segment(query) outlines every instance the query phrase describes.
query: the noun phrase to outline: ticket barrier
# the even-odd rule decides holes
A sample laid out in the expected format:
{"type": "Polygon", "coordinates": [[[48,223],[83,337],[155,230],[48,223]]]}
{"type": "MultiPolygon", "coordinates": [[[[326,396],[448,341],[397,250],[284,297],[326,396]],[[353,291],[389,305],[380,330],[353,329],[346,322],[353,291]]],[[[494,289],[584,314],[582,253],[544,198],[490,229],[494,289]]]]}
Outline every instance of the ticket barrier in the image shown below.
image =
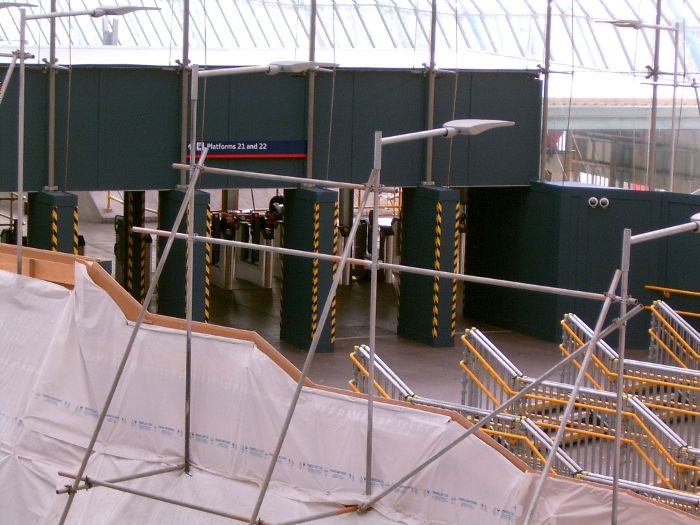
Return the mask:
{"type": "MultiPolygon", "coordinates": [[[[227,290],[231,290],[235,279],[245,280],[264,288],[272,288],[274,277],[279,276],[279,255],[251,248],[213,245],[211,276],[213,284],[227,290]]],[[[212,236],[233,240],[254,245],[281,246],[280,237],[281,207],[276,200],[267,211],[258,211],[250,210],[213,214],[212,236]]]]}

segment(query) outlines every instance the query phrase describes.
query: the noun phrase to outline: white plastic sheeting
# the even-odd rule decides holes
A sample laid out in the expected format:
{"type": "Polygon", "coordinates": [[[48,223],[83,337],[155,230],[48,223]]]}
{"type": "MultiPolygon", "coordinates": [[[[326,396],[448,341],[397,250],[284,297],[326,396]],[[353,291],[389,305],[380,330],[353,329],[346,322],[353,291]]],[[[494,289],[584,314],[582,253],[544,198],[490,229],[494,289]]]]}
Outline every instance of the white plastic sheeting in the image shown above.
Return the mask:
{"type": "MultiPolygon", "coordinates": [[[[0,271],[0,487],[0,524],[55,523],[67,498],[54,491],[71,481],[57,477],[58,470],[76,471],[133,327],[106,293],[91,281],[83,264],[77,264],[74,290],[0,271]]],[[[191,476],[176,472],[128,482],[124,486],[242,516],[250,514],[294,390],[294,381],[251,342],[195,333],[193,341],[191,476]]],[[[183,458],[185,333],[155,326],[142,327],[86,472],[91,478],[103,480],[179,464],[183,458]]],[[[302,395],[259,517],[270,524],[364,502],[366,403],[361,399],[306,387],[302,395]]],[[[372,512],[325,519],[318,523],[407,523],[518,524],[527,503],[531,475],[523,472],[497,450],[473,436],[381,501],[372,512]]],[[[464,428],[447,416],[400,406],[381,404],[375,405],[373,482],[376,492],[389,485],[457,437],[464,428]]],[[[159,524],[232,523],[227,519],[103,488],[78,492],[67,522],[73,524],[159,524]]],[[[536,523],[601,524],[609,506],[595,510],[610,494],[610,490],[568,480],[548,481],[536,523]]],[[[625,494],[621,506],[625,523],[688,523],[688,517],[625,494]]]]}

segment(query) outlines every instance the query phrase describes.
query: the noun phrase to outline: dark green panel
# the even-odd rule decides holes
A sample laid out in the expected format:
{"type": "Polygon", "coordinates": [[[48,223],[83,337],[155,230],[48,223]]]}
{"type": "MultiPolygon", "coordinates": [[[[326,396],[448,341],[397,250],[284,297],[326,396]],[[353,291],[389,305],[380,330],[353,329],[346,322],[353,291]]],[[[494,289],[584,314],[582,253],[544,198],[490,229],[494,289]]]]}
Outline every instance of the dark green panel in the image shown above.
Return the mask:
{"type": "MultiPolygon", "coordinates": [[[[700,234],[694,233],[684,233],[670,237],[664,241],[659,262],[663,273],[659,273],[657,281],[649,284],[682,290],[700,292],[700,272],[698,272],[698,261],[700,261],[700,234]]],[[[692,195],[668,194],[661,212],[663,221],[668,224],[681,224],[689,222],[691,216],[700,212],[700,196],[692,195]]],[[[700,313],[700,298],[673,293],[668,299],[658,292],[649,292],[649,300],[663,299],[673,308],[679,310],[700,313]]],[[[687,316],[686,320],[700,330],[700,319],[687,316]]]]}
{"type": "MultiPolygon", "coordinates": [[[[434,126],[439,126],[451,120],[471,118],[472,73],[462,72],[458,74],[445,74],[437,76],[435,86],[435,111],[434,126]]],[[[467,170],[469,154],[469,137],[459,137],[451,140],[439,139],[433,139],[433,180],[438,184],[446,186],[467,185],[467,170]]]]}
{"type": "MultiPolygon", "coordinates": [[[[308,80],[306,76],[282,74],[272,76],[257,74],[203,79],[200,85],[200,110],[198,132],[199,137],[215,141],[229,141],[306,140],[307,102],[307,88],[308,80]]],[[[305,159],[212,159],[206,164],[216,167],[303,177],[305,173],[305,159]]],[[[209,188],[238,187],[276,187],[280,184],[256,180],[206,174],[202,178],[202,186],[209,188]]]]}
{"type": "MultiPolygon", "coordinates": [[[[81,66],[57,73],[56,182],[61,190],[139,189],[171,189],[179,180],[179,174],[169,167],[180,158],[181,77],[178,70],[165,68],[81,66]]],[[[365,183],[372,165],[374,131],[381,130],[385,136],[422,130],[425,126],[427,77],[408,70],[341,70],[334,75],[318,74],[316,88],[314,169],[315,177],[365,183]]],[[[485,156],[482,164],[472,162],[470,139],[462,138],[452,141],[436,141],[434,178],[437,183],[505,183],[499,165],[508,162],[510,175],[530,177],[530,158],[537,153],[538,118],[527,119],[528,112],[539,112],[539,102],[531,94],[537,83],[530,72],[461,73],[458,80],[456,106],[453,110],[455,75],[440,76],[437,81],[436,126],[454,117],[508,118],[518,121],[518,131],[493,131],[495,144],[477,149],[485,156]],[[474,86],[479,86],[481,99],[474,101],[474,86]],[[501,136],[509,137],[509,148],[502,147],[501,136]],[[446,170],[449,158],[453,169],[446,170]],[[464,179],[468,161],[471,167],[464,179]]],[[[307,76],[273,75],[248,75],[209,79],[200,86],[198,129],[210,140],[307,140],[307,76]]],[[[27,117],[25,173],[25,189],[36,192],[47,184],[46,75],[38,69],[27,69],[27,117]]],[[[424,179],[425,141],[384,147],[382,183],[394,186],[414,186],[424,179]]],[[[0,111],[0,192],[16,188],[16,160],[17,98],[15,78],[0,111]]],[[[239,159],[210,161],[213,166],[304,177],[305,159],[239,159]]],[[[278,184],[205,175],[201,187],[253,187],[278,184]]]]}
{"type": "Polygon", "coordinates": [[[100,70],[99,141],[98,188],[105,189],[110,187],[115,181],[119,181],[121,189],[137,190],[149,188],[171,188],[179,181],[179,174],[170,168],[171,163],[179,159],[180,111],[179,78],[174,71],[155,69],[143,69],[134,71],[115,68],[100,70]]]}
{"type": "Polygon", "coordinates": [[[515,185],[528,185],[530,181],[538,178],[540,125],[541,115],[541,94],[540,81],[534,76],[521,73],[487,72],[472,73],[472,86],[470,118],[510,120],[516,122],[513,128],[496,129],[468,139],[469,151],[469,162],[466,183],[471,186],[478,185],[492,186],[515,185]]]}
{"type": "MultiPolygon", "coordinates": [[[[634,234],[657,228],[659,223],[657,214],[659,198],[652,193],[590,187],[592,188],[572,188],[562,193],[564,207],[573,207],[575,214],[579,216],[578,230],[569,232],[577,239],[575,252],[568,255],[577,258],[576,275],[563,276],[562,285],[566,287],[574,285],[582,289],[601,293],[607,291],[615,270],[620,268],[623,228],[631,228],[634,234]],[[589,206],[590,197],[598,199],[607,198],[610,202],[607,208],[589,206]]],[[[646,303],[648,295],[644,288],[658,271],[656,254],[661,245],[654,243],[646,243],[632,247],[629,285],[630,295],[646,303]]],[[[640,315],[628,323],[628,344],[635,347],[644,347],[647,340],[648,316],[640,315]]],[[[570,304],[573,312],[590,325],[594,325],[600,311],[601,303],[582,300],[571,300],[570,304]]],[[[618,316],[617,307],[613,307],[607,322],[618,316]]],[[[616,336],[609,340],[614,343],[616,336]]]]}
{"type": "MultiPolygon", "coordinates": [[[[524,228],[524,221],[517,218],[530,215],[527,205],[529,194],[527,189],[485,188],[470,188],[468,193],[467,220],[466,274],[509,280],[519,280],[525,267],[520,259],[524,257],[523,247],[535,242],[534,235],[546,232],[532,228],[524,228]]],[[[520,320],[521,304],[527,304],[528,297],[516,290],[470,283],[464,283],[464,316],[473,320],[503,326],[519,326],[520,320]]],[[[546,259],[545,250],[552,245],[551,239],[546,244],[538,245],[538,249],[527,255],[535,259],[533,266],[539,269],[539,258],[546,259]]],[[[541,273],[540,278],[548,273],[543,267],[541,273]]]]}
{"type": "MultiPolygon", "coordinates": [[[[367,181],[373,164],[374,140],[374,131],[382,131],[384,137],[424,129],[425,115],[425,77],[410,72],[358,71],[354,73],[353,123],[351,139],[353,143],[352,170],[352,182],[363,183],[367,181]]],[[[417,141],[383,147],[381,181],[385,185],[394,186],[398,185],[409,186],[418,185],[423,178],[425,141],[417,141]]]]}
{"type": "MultiPolygon", "coordinates": [[[[93,69],[77,67],[70,72],[58,71],[56,79],[57,98],[56,119],[56,185],[64,190],[77,189],[83,190],[99,188],[100,164],[100,106],[101,102],[100,73],[93,69]],[[67,159],[65,145],[68,140],[69,154],[67,159]]],[[[107,189],[122,189],[120,185],[104,188],[107,189]]]]}
{"type": "MultiPolygon", "coordinates": [[[[24,176],[23,183],[25,191],[42,189],[47,183],[47,145],[48,141],[47,130],[47,76],[41,67],[27,66],[25,84],[25,121],[24,176]]],[[[0,179],[0,191],[17,191],[18,97],[19,70],[16,68],[0,108],[0,179]]],[[[6,67],[0,69],[0,75],[4,78],[6,67]]]]}
{"type": "MultiPolygon", "coordinates": [[[[467,273],[601,293],[606,292],[615,271],[620,265],[623,228],[629,228],[636,234],[684,223],[700,208],[700,197],[654,192],[638,192],[608,188],[534,183],[529,191],[503,188],[470,189],[468,210],[467,273]],[[589,197],[609,199],[608,208],[589,206],[589,197]]],[[[561,336],[559,323],[564,313],[573,312],[593,327],[600,311],[601,302],[468,284],[465,288],[465,315],[481,322],[498,325],[548,340],[557,341],[561,336]]],[[[648,283],[696,291],[700,289],[700,278],[696,270],[700,247],[692,233],[632,246],[630,276],[630,294],[647,306],[660,296],[644,289],[648,283]]],[[[627,324],[627,342],[629,347],[644,348],[648,346],[649,317],[645,312],[627,324]]],[[[614,304],[606,322],[617,316],[618,306],[614,304]]],[[[615,346],[618,338],[615,334],[608,340],[615,346]]],[[[696,305],[688,309],[696,311],[700,310],[696,305]]]]}
{"type": "MultiPolygon", "coordinates": [[[[354,146],[352,135],[348,132],[353,129],[353,105],[348,103],[354,99],[354,74],[339,72],[335,75],[318,75],[316,83],[315,131],[314,138],[313,172],[315,178],[350,181],[352,177],[354,146]],[[332,147],[329,151],[329,141],[332,147]]],[[[362,174],[358,174],[358,180],[362,180],[362,174]]],[[[364,183],[369,175],[365,174],[364,183]]]]}

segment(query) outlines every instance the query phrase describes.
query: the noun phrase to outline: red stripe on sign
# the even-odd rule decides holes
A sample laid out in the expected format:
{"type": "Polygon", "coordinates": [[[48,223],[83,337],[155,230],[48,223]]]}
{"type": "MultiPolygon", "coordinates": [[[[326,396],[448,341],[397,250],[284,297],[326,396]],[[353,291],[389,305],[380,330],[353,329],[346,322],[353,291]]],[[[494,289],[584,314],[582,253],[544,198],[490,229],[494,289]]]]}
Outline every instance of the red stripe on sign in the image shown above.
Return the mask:
{"type": "MultiPolygon", "coordinates": [[[[247,158],[306,158],[308,154],[304,153],[298,154],[211,154],[207,155],[207,158],[220,159],[247,158]]],[[[197,159],[201,156],[198,154],[194,157],[197,159]]],[[[185,157],[189,160],[189,154],[185,157]]]]}

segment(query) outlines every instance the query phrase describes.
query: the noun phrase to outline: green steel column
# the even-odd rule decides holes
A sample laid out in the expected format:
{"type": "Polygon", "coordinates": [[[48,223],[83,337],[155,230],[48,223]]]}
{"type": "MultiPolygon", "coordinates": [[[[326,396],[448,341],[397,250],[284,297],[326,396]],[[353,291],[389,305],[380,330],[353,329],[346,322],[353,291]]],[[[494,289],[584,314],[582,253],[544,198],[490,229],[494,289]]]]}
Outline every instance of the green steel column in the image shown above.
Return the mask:
{"type": "MultiPolygon", "coordinates": [[[[308,348],[317,330],[324,330],[316,352],[330,352],[334,351],[335,329],[335,300],[325,327],[318,326],[318,319],[331,286],[335,267],[331,262],[283,255],[282,272],[281,319],[280,335],[283,340],[302,348],[308,348]]],[[[304,188],[300,189],[284,190],[284,218],[283,245],[288,248],[331,254],[337,249],[336,221],[338,212],[337,193],[329,190],[304,188]]]]}
{"type": "Polygon", "coordinates": [[[77,213],[77,204],[78,200],[75,194],[58,191],[40,191],[34,193],[30,193],[28,199],[29,208],[28,213],[28,245],[32,247],[67,253],[74,253],[74,245],[76,234],[75,217],[77,213]]]}
{"type": "MultiPolygon", "coordinates": [[[[178,239],[174,243],[172,247],[158,284],[158,313],[171,316],[184,318],[185,314],[186,268],[186,241],[178,239]]],[[[193,320],[200,321],[205,321],[205,247],[203,243],[196,242],[194,246],[193,291],[193,320]]],[[[170,230],[180,205],[185,195],[184,189],[159,191],[158,229],[170,230]]],[[[202,191],[195,191],[195,214],[194,221],[196,234],[204,236],[206,232],[207,207],[209,203],[209,193],[202,191]]],[[[159,258],[165,245],[165,239],[159,236],[157,248],[159,258]]],[[[185,214],[178,231],[182,233],[186,233],[187,226],[185,214]]]]}
{"type": "MultiPolygon", "coordinates": [[[[427,186],[403,190],[402,211],[401,259],[403,265],[420,267],[449,272],[456,272],[458,264],[459,218],[459,191],[442,187],[427,186]]],[[[402,273],[400,280],[398,335],[437,347],[453,346],[455,333],[457,297],[457,281],[407,273],[402,273]]]]}

